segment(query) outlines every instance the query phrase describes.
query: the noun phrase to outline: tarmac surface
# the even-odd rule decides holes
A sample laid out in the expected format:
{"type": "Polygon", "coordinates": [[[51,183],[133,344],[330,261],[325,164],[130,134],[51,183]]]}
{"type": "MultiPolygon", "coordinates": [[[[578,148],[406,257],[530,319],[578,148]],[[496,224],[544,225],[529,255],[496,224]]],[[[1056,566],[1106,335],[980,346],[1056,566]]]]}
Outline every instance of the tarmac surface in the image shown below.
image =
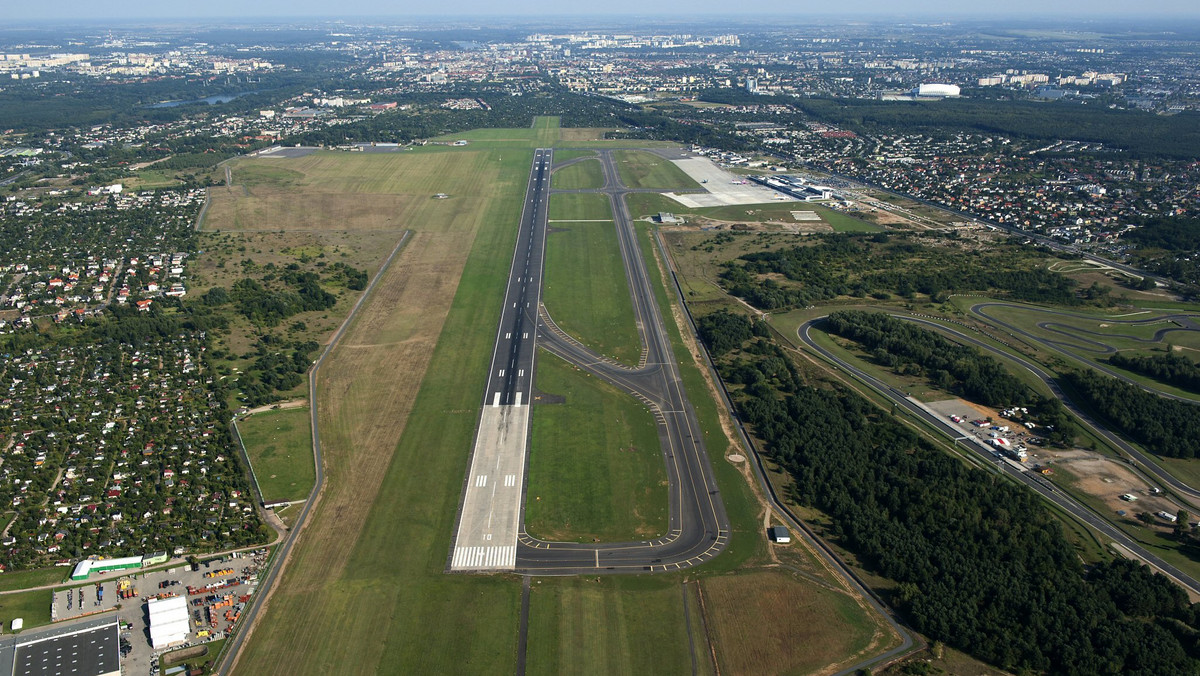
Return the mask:
{"type": "Polygon", "coordinates": [[[750,181],[745,177],[732,174],[724,170],[707,157],[690,157],[671,161],[704,187],[709,192],[703,193],[664,193],[669,197],[689,208],[768,203],[773,201],[790,202],[799,201],[792,197],[750,181]]]}

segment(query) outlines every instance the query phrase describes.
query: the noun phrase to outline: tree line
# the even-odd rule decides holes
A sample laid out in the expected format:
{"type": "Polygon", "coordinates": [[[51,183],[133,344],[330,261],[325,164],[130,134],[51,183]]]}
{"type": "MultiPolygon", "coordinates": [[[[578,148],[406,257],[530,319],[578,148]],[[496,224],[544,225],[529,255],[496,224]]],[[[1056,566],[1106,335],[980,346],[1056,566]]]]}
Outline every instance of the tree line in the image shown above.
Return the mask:
{"type": "Polygon", "coordinates": [[[1085,567],[1065,537],[1060,523],[1034,494],[999,476],[968,466],[935,448],[853,392],[835,384],[808,382],[778,345],[754,334],[750,321],[742,317],[743,327],[734,329],[730,318],[720,320],[726,337],[752,335],[741,348],[728,349],[718,361],[719,370],[730,386],[739,413],[764,443],[766,453],[793,477],[793,498],[829,516],[829,534],[854,554],[864,567],[897,583],[888,598],[915,630],[1009,671],[1063,674],[1194,674],[1198,671],[1200,612],[1172,582],[1140,565],[1119,560],[1085,567]]]}
{"type": "Polygon", "coordinates": [[[1141,355],[1118,352],[1106,360],[1115,366],[1153,378],[1161,382],[1194,392],[1200,393],[1200,366],[1194,361],[1184,356],[1172,354],[1154,355],[1141,355]]]}
{"type": "Polygon", "coordinates": [[[1089,405],[1119,431],[1146,447],[1151,452],[1168,457],[1191,458],[1200,456],[1200,409],[1197,405],[1156,395],[1130,383],[1087,369],[1065,373],[1065,378],[1089,405]]]}

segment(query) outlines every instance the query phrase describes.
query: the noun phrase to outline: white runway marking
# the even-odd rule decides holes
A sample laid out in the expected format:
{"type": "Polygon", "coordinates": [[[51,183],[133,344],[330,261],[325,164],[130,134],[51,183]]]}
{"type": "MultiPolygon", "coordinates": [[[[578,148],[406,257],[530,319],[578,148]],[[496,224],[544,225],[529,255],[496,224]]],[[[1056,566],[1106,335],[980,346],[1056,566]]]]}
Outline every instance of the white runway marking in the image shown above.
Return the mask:
{"type": "Polygon", "coordinates": [[[504,377],[505,373],[505,371],[504,369],[500,369],[498,373],[498,377],[504,377]]]}
{"type": "Polygon", "coordinates": [[[505,338],[506,340],[510,340],[512,335],[512,333],[511,332],[507,332],[505,338]]]}
{"type": "Polygon", "coordinates": [[[494,395],[493,403],[493,407],[497,407],[500,405],[500,401],[501,393],[497,392],[494,395]]]}
{"type": "Polygon", "coordinates": [[[519,377],[524,377],[524,369],[519,369],[518,376],[519,377]]]}
{"type": "Polygon", "coordinates": [[[517,407],[520,407],[522,403],[522,393],[518,392],[517,394],[516,392],[515,404],[513,404],[517,407]]]}
{"type": "Polygon", "coordinates": [[[511,487],[516,485],[516,474],[509,474],[505,475],[504,482],[504,487],[511,487]]]}
{"type": "Polygon", "coordinates": [[[485,487],[487,483],[487,475],[478,475],[476,482],[476,487],[485,487]]]}

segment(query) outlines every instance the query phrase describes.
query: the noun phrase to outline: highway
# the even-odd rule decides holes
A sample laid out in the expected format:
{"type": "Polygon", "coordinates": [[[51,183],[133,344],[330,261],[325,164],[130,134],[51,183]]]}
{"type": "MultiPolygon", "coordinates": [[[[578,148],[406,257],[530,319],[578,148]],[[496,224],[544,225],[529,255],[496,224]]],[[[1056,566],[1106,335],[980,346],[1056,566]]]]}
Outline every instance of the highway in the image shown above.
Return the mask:
{"type": "MultiPolygon", "coordinates": [[[[802,324],[798,330],[799,337],[807,347],[843,371],[888,397],[898,406],[928,426],[950,438],[955,444],[972,452],[981,459],[1018,482],[1026,486],[1071,515],[1129,550],[1194,593],[1200,596],[1200,582],[1148,551],[1122,531],[1071,497],[1056,489],[1043,477],[1009,462],[996,460],[991,450],[973,438],[965,439],[962,431],[941,416],[932,413],[907,395],[841,359],[815,342],[809,334],[812,326],[826,317],[819,317],[802,324]]],[[[991,347],[950,330],[972,343],[996,351],[991,347]]],[[[933,324],[942,330],[949,330],[939,324],[933,324]]],[[[1009,353],[1001,353],[1011,358],[1009,353]]]]}

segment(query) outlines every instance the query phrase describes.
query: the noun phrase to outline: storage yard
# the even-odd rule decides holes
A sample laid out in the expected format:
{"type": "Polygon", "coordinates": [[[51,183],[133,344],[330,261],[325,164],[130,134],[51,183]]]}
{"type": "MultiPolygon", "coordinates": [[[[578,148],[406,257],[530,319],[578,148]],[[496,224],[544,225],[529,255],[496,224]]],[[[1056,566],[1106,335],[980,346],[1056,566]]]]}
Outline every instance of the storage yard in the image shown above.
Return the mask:
{"type": "Polygon", "coordinates": [[[152,571],[113,571],[91,575],[93,579],[78,586],[57,590],[53,596],[51,615],[55,623],[114,612],[121,626],[120,639],[123,673],[127,676],[158,674],[158,656],[167,651],[222,639],[232,630],[257,587],[259,573],[267,560],[267,549],[246,553],[237,553],[199,563],[195,570],[188,564],[152,571]]]}

